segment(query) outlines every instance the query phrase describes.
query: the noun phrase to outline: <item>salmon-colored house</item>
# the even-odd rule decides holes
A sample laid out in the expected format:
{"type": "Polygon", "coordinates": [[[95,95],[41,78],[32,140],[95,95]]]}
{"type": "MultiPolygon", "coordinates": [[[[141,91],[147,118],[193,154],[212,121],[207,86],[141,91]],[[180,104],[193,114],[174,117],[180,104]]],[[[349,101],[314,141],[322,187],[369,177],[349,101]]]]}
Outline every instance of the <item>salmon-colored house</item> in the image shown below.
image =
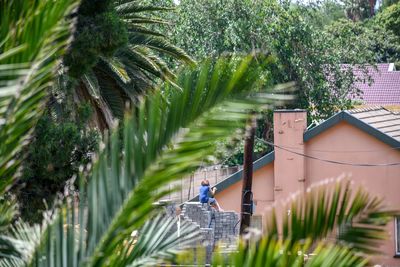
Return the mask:
{"type": "MultiPolygon", "coordinates": [[[[278,110],[274,112],[274,136],[275,150],[254,162],[253,187],[253,198],[255,206],[255,218],[261,219],[265,209],[275,201],[286,198],[294,192],[303,191],[312,184],[330,178],[338,177],[344,174],[350,177],[356,185],[362,185],[372,194],[383,197],[387,206],[400,210],[400,115],[380,107],[375,107],[348,111],[344,111],[337,114],[313,128],[307,129],[307,113],[302,110],[278,110]]],[[[223,209],[240,212],[242,182],[242,171],[238,171],[217,185],[218,190],[216,197],[223,209]]],[[[378,261],[386,266],[400,266],[400,247],[400,221],[394,218],[387,228],[390,238],[382,247],[383,254],[378,261]]]]}

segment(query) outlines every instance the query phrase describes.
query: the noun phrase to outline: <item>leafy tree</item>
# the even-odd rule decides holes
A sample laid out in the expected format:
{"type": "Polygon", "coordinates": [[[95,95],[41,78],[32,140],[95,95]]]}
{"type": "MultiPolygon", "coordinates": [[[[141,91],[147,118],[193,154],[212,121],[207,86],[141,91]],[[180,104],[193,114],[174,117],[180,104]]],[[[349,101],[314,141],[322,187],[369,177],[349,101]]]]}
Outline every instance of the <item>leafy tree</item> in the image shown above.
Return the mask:
{"type": "Polygon", "coordinates": [[[383,9],[394,4],[398,3],[400,1],[398,0],[383,0],[382,3],[381,8],[383,9]]]}
{"type": "Polygon", "coordinates": [[[30,145],[24,150],[25,158],[23,164],[22,176],[16,189],[17,198],[20,209],[22,219],[28,222],[40,223],[43,219],[41,214],[54,205],[54,199],[63,191],[67,181],[77,175],[80,166],[87,165],[91,160],[90,155],[96,152],[99,139],[98,133],[94,130],[87,129],[86,123],[90,114],[90,106],[86,105],[81,107],[78,112],[79,122],[74,121],[68,111],[58,115],[62,120],[58,121],[54,121],[52,114],[48,111],[39,120],[31,137],[30,145]]]}
{"type": "MultiPolygon", "coordinates": [[[[307,109],[310,116],[309,123],[328,118],[338,111],[351,108],[353,104],[348,95],[360,94],[353,84],[355,77],[351,71],[343,71],[341,63],[356,64],[361,64],[372,61],[371,54],[364,52],[362,54],[348,53],[337,41],[333,39],[331,34],[321,30],[321,26],[316,25],[318,7],[311,10],[306,6],[299,5],[295,6],[286,2],[282,3],[275,1],[241,1],[225,0],[221,1],[203,0],[196,1],[190,0],[183,0],[176,7],[176,16],[172,18],[174,25],[165,31],[171,34],[174,42],[196,58],[200,59],[208,55],[219,55],[228,52],[238,52],[247,53],[253,51],[266,51],[272,54],[276,59],[275,63],[268,66],[265,70],[266,75],[273,75],[275,80],[281,82],[296,81],[298,87],[297,100],[285,108],[298,108],[307,109]]],[[[272,125],[272,116],[265,116],[263,122],[258,125],[272,125]]],[[[241,162],[241,153],[237,153],[229,163],[241,162]]],[[[259,136],[257,137],[271,139],[272,135],[271,130],[269,136],[259,136]]]]}
{"type": "Polygon", "coordinates": [[[400,60],[400,38],[384,27],[379,22],[379,15],[372,20],[364,22],[354,22],[347,20],[340,20],[327,27],[328,38],[340,48],[345,63],[350,62],[355,55],[361,55],[361,57],[369,58],[370,64],[396,62],[400,60]]]}
{"type": "Polygon", "coordinates": [[[347,18],[348,18],[353,21],[359,21],[373,17],[375,13],[375,10],[376,0],[344,0],[342,1],[345,7],[346,13],[347,18]]]}
{"type": "Polygon", "coordinates": [[[298,6],[294,7],[288,4],[282,4],[272,1],[235,1],[231,0],[217,1],[203,0],[199,1],[183,0],[177,7],[177,15],[174,22],[175,27],[170,29],[174,36],[175,43],[182,47],[196,58],[200,59],[207,55],[222,54],[226,52],[249,52],[253,50],[268,51],[277,56],[277,63],[273,65],[267,71],[275,74],[275,79],[281,82],[296,81],[300,89],[298,93],[298,101],[290,107],[307,109],[311,115],[310,121],[324,119],[332,115],[339,110],[347,109],[353,105],[347,96],[359,93],[353,85],[354,77],[351,72],[342,72],[341,63],[360,64],[371,61],[367,54],[345,54],[329,36],[326,32],[315,26],[315,22],[309,19],[313,14],[306,7],[298,6]]]}
{"type": "Polygon", "coordinates": [[[387,29],[393,32],[396,36],[400,38],[400,2],[397,3],[392,5],[384,9],[378,14],[376,19],[378,23],[382,25],[387,29]]]}
{"type": "Polygon", "coordinates": [[[304,14],[309,17],[307,19],[311,21],[314,27],[322,29],[326,26],[331,24],[335,21],[346,18],[345,8],[344,4],[338,1],[330,0],[326,0],[324,1],[319,1],[315,3],[309,3],[305,4],[301,2],[297,3],[303,11],[304,7],[309,11],[304,14]]]}

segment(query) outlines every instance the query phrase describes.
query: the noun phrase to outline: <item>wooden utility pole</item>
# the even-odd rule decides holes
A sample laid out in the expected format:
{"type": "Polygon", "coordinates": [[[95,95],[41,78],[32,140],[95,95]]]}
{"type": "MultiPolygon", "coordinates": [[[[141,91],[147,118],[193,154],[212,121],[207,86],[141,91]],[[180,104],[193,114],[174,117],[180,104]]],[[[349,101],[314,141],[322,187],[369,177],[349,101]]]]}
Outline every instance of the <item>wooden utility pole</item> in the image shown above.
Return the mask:
{"type": "Polygon", "coordinates": [[[256,127],[256,119],[254,115],[250,119],[246,129],[244,151],[243,177],[242,189],[241,208],[241,213],[240,234],[243,234],[246,228],[250,227],[250,222],[252,213],[253,205],[252,183],[253,173],[253,158],[254,142],[256,127]]]}

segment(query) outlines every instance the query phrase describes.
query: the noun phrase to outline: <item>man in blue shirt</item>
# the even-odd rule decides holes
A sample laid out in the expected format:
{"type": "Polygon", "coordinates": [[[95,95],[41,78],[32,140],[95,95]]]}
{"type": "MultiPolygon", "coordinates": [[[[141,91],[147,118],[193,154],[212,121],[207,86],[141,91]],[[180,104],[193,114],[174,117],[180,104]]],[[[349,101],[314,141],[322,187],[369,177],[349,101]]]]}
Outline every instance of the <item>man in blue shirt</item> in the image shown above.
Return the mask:
{"type": "Polygon", "coordinates": [[[210,188],[210,185],[208,180],[206,179],[201,182],[201,184],[199,196],[199,201],[202,203],[206,203],[210,205],[218,211],[223,211],[220,207],[217,201],[214,197],[215,193],[217,189],[216,187],[210,188]],[[209,193],[212,196],[210,197],[209,198],[209,193]]]}

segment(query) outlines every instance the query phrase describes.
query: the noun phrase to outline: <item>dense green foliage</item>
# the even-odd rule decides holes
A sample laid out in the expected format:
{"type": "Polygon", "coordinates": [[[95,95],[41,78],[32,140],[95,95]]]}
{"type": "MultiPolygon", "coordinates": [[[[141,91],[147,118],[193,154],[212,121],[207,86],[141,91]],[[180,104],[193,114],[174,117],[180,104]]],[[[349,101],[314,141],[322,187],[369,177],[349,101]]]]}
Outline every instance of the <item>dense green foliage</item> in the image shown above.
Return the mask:
{"type": "Polygon", "coordinates": [[[326,28],[329,39],[336,44],[337,49],[340,50],[343,55],[343,63],[349,63],[355,55],[361,55],[370,59],[371,63],[379,63],[400,62],[400,35],[392,29],[397,29],[396,20],[398,24],[398,15],[396,12],[395,5],[384,10],[375,17],[369,20],[361,22],[354,22],[347,20],[340,20],[335,22],[326,28]]]}
{"type": "MultiPolygon", "coordinates": [[[[359,54],[346,54],[328,32],[323,31],[316,21],[325,20],[319,8],[308,9],[302,6],[293,7],[287,3],[282,5],[275,1],[239,1],[227,0],[221,1],[203,0],[199,1],[183,0],[176,8],[176,16],[172,17],[174,25],[166,30],[177,45],[182,47],[197,59],[212,55],[220,55],[226,53],[248,53],[252,51],[266,51],[276,57],[276,63],[270,65],[264,71],[280,82],[296,81],[299,88],[297,101],[285,108],[299,108],[308,109],[310,116],[310,122],[327,118],[339,110],[351,108],[352,103],[348,96],[359,93],[353,85],[354,78],[352,72],[342,72],[341,63],[364,63],[372,60],[367,53],[359,54]]],[[[239,147],[233,149],[235,156],[231,159],[225,162],[229,164],[242,163],[242,149],[239,143],[239,147]]],[[[272,127],[271,116],[264,118],[259,125],[264,128],[265,121],[269,121],[268,126],[272,127]]],[[[266,152],[265,145],[255,144],[260,155],[266,152]]],[[[261,138],[271,139],[272,134],[270,130],[268,135],[257,135],[261,138]]],[[[324,8],[330,9],[328,2],[324,8]]],[[[332,9],[340,8],[332,4],[332,9]]],[[[264,132],[259,128],[258,133],[264,132]]]]}
{"type": "Polygon", "coordinates": [[[399,3],[399,0],[383,0],[382,3],[382,4],[381,8],[384,9],[387,7],[388,7],[394,4],[399,3]]]}
{"type": "Polygon", "coordinates": [[[310,21],[314,26],[323,30],[324,27],[340,19],[345,19],[346,17],[345,6],[338,1],[334,0],[326,0],[324,1],[319,1],[315,3],[310,3],[304,6],[304,4],[298,3],[300,9],[304,9],[305,6],[308,11],[305,15],[306,15],[310,21]]]}
{"type": "Polygon", "coordinates": [[[400,38],[400,2],[397,3],[392,5],[382,10],[377,16],[377,20],[379,24],[383,26],[387,29],[393,32],[396,36],[400,38]]]}
{"type": "Polygon", "coordinates": [[[308,109],[313,119],[322,119],[330,116],[337,111],[351,107],[351,102],[348,98],[349,94],[356,94],[357,90],[352,86],[353,78],[352,73],[344,73],[339,66],[343,63],[362,63],[370,61],[362,54],[348,54],[344,55],[336,43],[330,40],[329,35],[320,29],[309,17],[314,15],[304,7],[293,8],[289,5],[281,5],[273,1],[235,1],[231,0],[219,1],[204,0],[199,1],[183,0],[177,8],[177,14],[172,32],[175,42],[197,58],[201,58],[207,55],[217,55],[226,52],[242,52],[246,53],[255,50],[268,51],[277,57],[277,64],[268,70],[275,75],[275,79],[282,82],[295,80],[300,88],[298,101],[291,107],[308,109]],[[346,55],[346,62],[342,59],[346,55]]]}
{"type": "Polygon", "coordinates": [[[42,213],[53,206],[54,199],[58,197],[58,194],[63,192],[67,181],[73,177],[78,175],[79,167],[87,165],[91,160],[91,154],[96,153],[99,139],[98,133],[94,130],[87,129],[86,123],[90,114],[88,106],[83,106],[78,112],[79,121],[71,120],[71,115],[66,112],[59,114],[60,121],[55,121],[49,111],[39,120],[32,135],[30,144],[24,152],[24,159],[22,176],[19,182],[21,184],[16,190],[17,195],[20,208],[21,216],[25,221],[39,223],[42,221],[42,213]]]}
{"type": "Polygon", "coordinates": [[[114,1],[110,0],[95,1],[89,0],[83,0],[78,10],[77,19],[77,26],[74,35],[74,40],[69,50],[64,59],[64,63],[69,69],[67,74],[78,78],[89,71],[99,60],[102,57],[110,57],[114,54],[116,50],[126,45],[128,41],[128,34],[127,29],[119,17],[113,6],[114,1]]]}

